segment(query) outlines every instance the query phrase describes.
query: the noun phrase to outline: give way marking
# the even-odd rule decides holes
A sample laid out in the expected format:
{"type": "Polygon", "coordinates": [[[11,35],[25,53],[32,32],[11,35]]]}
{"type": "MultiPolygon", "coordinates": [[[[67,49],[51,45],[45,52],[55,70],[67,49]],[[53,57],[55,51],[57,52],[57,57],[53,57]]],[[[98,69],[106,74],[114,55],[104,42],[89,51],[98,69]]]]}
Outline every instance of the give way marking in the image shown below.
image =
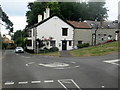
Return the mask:
{"type": "Polygon", "coordinates": [[[103,62],[112,64],[116,65],[120,65],[119,64],[118,62],[120,61],[120,59],[115,59],[117,60],[107,60],[103,62]]]}
{"type": "Polygon", "coordinates": [[[74,80],[70,79],[60,79],[62,80],[57,80],[63,87],[64,88],[67,90],[74,90],[72,89],[77,90],[81,90],[79,86],[76,84],[74,80]]]}

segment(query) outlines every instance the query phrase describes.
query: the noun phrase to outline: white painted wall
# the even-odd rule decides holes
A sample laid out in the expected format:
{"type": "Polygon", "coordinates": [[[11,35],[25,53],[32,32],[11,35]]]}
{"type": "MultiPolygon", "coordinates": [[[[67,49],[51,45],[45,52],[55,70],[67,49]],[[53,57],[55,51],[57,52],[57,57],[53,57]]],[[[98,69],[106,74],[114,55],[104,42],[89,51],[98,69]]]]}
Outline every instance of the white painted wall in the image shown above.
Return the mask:
{"type": "MultiPolygon", "coordinates": [[[[58,47],[61,52],[62,48],[62,40],[73,40],[73,29],[74,30],[72,26],[69,25],[59,18],[60,17],[55,16],[51,18],[45,22],[38,26],[37,27],[37,38],[42,39],[42,37],[46,38],[47,40],[49,37],[53,37],[53,40],[56,40],[56,47],[58,47]],[[68,36],[62,36],[62,28],[68,28],[68,36]]],[[[67,50],[69,50],[73,49],[73,41],[72,42],[72,46],[69,46],[69,43],[67,43],[67,50]]],[[[50,47],[50,43],[48,47],[49,49],[50,47]]]]}
{"type": "Polygon", "coordinates": [[[33,46],[35,38],[33,34],[33,27],[31,30],[31,37],[27,37],[28,40],[32,40],[32,46],[27,46],[27,49],[32,50],[34,49],[34,44],[33,46]]]}

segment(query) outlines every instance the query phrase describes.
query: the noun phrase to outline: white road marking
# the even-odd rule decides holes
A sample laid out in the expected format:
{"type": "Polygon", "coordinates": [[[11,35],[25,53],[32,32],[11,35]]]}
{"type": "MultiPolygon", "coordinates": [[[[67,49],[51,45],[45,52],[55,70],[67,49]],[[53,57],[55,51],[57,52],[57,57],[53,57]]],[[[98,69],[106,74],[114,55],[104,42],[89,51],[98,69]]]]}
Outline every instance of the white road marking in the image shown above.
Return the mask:
{"type": "Polygon", "coordinates": [[[113,64],[116,65],[120,65],[116,62],[120,61],[120,59],[115,59],[117,60],[107,60],[102,62],[113,64]]]}
{"type": "Polygon", "coordinates": [[[51,68],[56,67],[65,67],[69,66],[69,64],[58,62],[55,62],[51,63],[46,63],[48,64],[41,63],[37,65],[40,65],[46,67],[53,67],[51,68]]]}
{"type": "Polygon", "coordinates": [[[7,85],[13,85],[15,83],[11,81],[12,82],[7,82],[3,84],[7,85]]]}
{"type": "Polygon", "coordinates": [[[67,90],[68,90],[66,86],[59,80],[57,80],[63,87],[64,88],[67,90]]]}
{"type": "Polygon", "coordinates": [[[105,88],[105,86],[101,86],[101,88],[105,88]]]}
{"type": "Polygon", "coordinates": [[[31,81],[31,83],[36,84],[37,83],[41,83],[41,81],[31,81]]]}
{"type": "Polygon", "coordinates": [[[74,80],[71,79],[72,82],[74,83],[76,87],[80,89],[80,87],[76,84],[74,80]]]}
{"type": "Polygon", "coordinates": [[[54,80],[45,80],[44,83],[49,83],[54,82],[54,80]]]}
{"type": "Polygon", "coordinates": [[[74,64],[77,62],[70,62],[74,64]]]}
{"type": "Polygon", "coordinates": [[[15,54],[18,55],[20,54],[15,54]]]}
{"type": "Polygon", "coordinates": [[[29,82],[26,81],[24,82],[18,82],[18,84],[27,84],[29,82]]]}
{"type": "Polygon", "coordinates": [[[67,90],[68,90],[67,87],[63,83],[68,83],[68,84],[71,84],[71,82],[80,90],[81,90],[80,87],[75,82],[73,79],[61,79],[61,80],[57,80],[63,86],[63,88],[65,88],[67,90]],[[72,81],[70,82],[70,81],[72,81]],[[62,82],[64,82],[62,83],[62,82]]]}
{"type": "Polygon", "coordinates": [[[28,66],[30,64],[34,64],[36,62],[30,62],[25,65],[28,66]]]}
{"type": "Polygon", "coordinates": [[[30,58],[32,57],[20,56],[26,58],[30,58]]]}

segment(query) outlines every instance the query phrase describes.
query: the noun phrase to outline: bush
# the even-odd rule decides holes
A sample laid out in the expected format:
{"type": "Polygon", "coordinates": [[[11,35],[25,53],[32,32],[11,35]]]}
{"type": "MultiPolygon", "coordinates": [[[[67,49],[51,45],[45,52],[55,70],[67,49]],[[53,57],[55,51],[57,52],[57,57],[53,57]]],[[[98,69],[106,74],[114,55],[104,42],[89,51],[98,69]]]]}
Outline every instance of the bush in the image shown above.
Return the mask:
{"type": "Polygon", "coordinates": [[[48,53],[49,51],[49,49],[45,47],[44,49],[40,49],[39,52],[40,53],[48,53]]]}
{"type": "Polygon", "coordinates": [[[51,52],[59,51],[60,50],[56,47],[53,47],[48,50],[51,52]]]}
{"type": "Polygon", "coordinates": [[[88,47],[89,45],[89,43],[84,43],[82,44],[78,44],[77,47],[79,48],[88,47]]]}

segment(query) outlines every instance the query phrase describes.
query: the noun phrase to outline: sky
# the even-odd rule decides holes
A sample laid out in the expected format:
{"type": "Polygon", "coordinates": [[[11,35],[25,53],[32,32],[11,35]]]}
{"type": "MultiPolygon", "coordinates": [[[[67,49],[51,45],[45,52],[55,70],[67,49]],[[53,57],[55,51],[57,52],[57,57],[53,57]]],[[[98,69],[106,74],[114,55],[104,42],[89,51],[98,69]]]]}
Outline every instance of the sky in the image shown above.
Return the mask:
{"type": "MultiPolygon", "coordinates": [[[[27,24],[26,21],[26,17],[25,15],[27,10],[28,12],[27,6],[28,2],[32,2],[36,0],[18,0],[20,1],[16,0],[0,0],[0,4],[4,12],[8,15],[10,20],[13,22],[14,26],[14,31],[19,30],[20,30],[24,29],[27,24]]],[[[117,20],[118,18],[118,3],[120,0],[106,0],[106,3],[105,8],[106,6],[109,11],[108,12],[108,20],[117,20]]],[[[4,26],[0,26],[1,32],[3,34],[7,34],[8,32],[8,30],[4,30],[4,26]]],[[[81,0],[84,1],[86,0],[81,0]]]]}

